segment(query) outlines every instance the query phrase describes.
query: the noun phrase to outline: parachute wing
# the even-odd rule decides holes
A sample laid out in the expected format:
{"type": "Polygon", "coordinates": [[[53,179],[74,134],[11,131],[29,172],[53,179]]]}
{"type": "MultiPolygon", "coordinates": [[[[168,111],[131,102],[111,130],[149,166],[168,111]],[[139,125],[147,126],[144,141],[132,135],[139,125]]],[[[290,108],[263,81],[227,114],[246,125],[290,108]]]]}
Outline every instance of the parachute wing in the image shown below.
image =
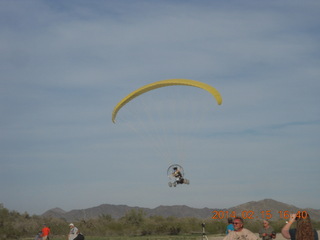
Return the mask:
{"type": "Polygon", "coordinates": [[[115,107],[113,110],[112,115],[112,120],[115,124],[115,121],[118,111],[125,105],[133,99],[146,92],[159,88],[168,86],[179,85],[191,86],[201,88],[207,91],[213,95],[219,105],[221,105],[222,101],[222,98],[220,94],[216,89],[209,85],[205,83],[193,80],[187,79],[170,79],[166,80],[163,80],[148,84],[132,92],[121,100],[115,107]]]}

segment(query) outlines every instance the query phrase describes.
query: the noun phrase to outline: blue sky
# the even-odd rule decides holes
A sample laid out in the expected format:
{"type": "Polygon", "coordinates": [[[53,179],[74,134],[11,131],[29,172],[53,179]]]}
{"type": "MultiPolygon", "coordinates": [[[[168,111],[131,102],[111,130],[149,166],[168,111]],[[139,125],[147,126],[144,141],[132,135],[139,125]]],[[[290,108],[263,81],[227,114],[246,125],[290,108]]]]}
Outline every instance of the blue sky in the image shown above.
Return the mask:
{"type": "Polygon", "coordinates": [[[155,208],[160,205],[187,205],[191,207],[221,208],[234,206],[245,202],[271,198],[303,208],[307,207],[319,209],[320,127],[319,89],[320,66],[319,1],[204,1],[200,0],[178,1],[18,1],[0,0],[0,167],[0,202],[9,209],[38,215],[49,209],[59,207],[67,211],[92,207],[106,203],[155,208]],[[217,88],[223,97],[223,104],[219,107],[204,91],[181,88],[184,99],[192,100],[178,103],[178,109],[189,109],[192,101],[193,110],[203,112],[189,115],[169,114],[172,120],[159,117],[168,115],[166,106],[172,105],[169,90],[155,90],[148,100],[139,99],[118,113],[130,125],[131,114],[138,116],[146,131],[133,132],[127,124],[112,124],[111,115],[113,108],[120,99],[135,89],[149,83],[170,78],[186,78],[205,82],[217,88]],[[166,170],[170,162],[160,157],[165,147],[156,141],[166,130],[169,152],[183,156],[177,161],[184,167],[191,184],[173,189],[167,186],[166,170]],[[150,134],[152,127],[148,125],[139,101],[150,103],[148,114],[155,116],[156,125],[162,125],[159,132],[150,134]],[[178,138],[170,131],[174,124],[178,126],[184,147],[179,150],[171,143],[178,138]],[[197,120],[190,124],[189,117],[197,120]]]}

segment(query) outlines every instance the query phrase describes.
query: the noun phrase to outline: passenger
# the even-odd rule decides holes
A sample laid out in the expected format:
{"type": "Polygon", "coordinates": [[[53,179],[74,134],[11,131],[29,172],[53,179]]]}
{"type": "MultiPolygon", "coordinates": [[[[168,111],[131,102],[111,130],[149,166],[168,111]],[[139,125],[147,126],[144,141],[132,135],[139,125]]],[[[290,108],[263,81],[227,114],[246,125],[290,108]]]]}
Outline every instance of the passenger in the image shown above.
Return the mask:
{"type": "Polygon", "coordinates": [[[185,183],[184,182],[184,181],[181,171],[176,167],[173,168],[173,172],[172,174],[176,179],[176,183],[181,184],[185,183]]]}

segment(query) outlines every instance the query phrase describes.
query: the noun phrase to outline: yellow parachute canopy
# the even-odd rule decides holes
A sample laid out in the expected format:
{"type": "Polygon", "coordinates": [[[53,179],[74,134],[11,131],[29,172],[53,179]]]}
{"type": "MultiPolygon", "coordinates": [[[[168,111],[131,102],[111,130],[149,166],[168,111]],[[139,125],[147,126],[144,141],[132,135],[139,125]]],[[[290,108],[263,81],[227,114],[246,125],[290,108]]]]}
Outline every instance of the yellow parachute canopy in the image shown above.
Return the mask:
{"type": "Polygon", "coordinates": [[[220,94],[216,89],[209,85],[205,83],[193,80],[185,79],[170,79],[166,80],[163,80],[148,84],[132,92],[121,100],[115,107],[113,110],[112,115],[112,120],[115,124],[115,121],[118,111],[126,104],[133,99],[146,92],[159,88],[168,86],[179,85],[183,85],[196,87],[201,88],[207,91],[212,94],[215,98],[218,104],[221,105],[222,101],[222,98],[220,94]]]}

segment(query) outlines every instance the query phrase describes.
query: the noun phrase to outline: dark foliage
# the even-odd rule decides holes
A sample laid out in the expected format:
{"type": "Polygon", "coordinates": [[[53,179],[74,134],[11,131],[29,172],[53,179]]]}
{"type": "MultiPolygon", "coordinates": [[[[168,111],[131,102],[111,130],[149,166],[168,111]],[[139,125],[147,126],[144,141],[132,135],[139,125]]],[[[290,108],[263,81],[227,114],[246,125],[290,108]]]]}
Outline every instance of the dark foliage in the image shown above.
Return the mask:
{"type": "MultiPolygon", "coordinates": [[[[145,213],[141,210],[129,210],[125,216],[119,219],[114,219],[109,215],[102,215],[98,218],[79,221],[74,223],[81,232],[87,236],[134,236],[157,235],[167,235],[202,234],[202,223],[205,223],[205,230],[207,234],[224,234],[227,224],[227,219],[218,220],[208,219],[202,219],[187,217],[183,218],[155,216],[146,217],[145,213]]],[[[32,238],[40,231],[43,224],[45,223],[50,227],[53,239],[54,237],[66,238],[69,230],[68,223],[65,219],[51,218],[45,218],[35,215],[31,216],[27,213],[21,214],[15,211],[9,211],[0,204],[0,239],[18,239],[24,237],[32,238]]],[[[257,233],[262,226],[262,221],[245,221],[245,227],[257,233]]],[[[278,234],[286,221],[282,219],[270,223],[278,234]]],[[[320,227],[320,222],[313,222],[313,226],[318,230],[320,227]]]]}

